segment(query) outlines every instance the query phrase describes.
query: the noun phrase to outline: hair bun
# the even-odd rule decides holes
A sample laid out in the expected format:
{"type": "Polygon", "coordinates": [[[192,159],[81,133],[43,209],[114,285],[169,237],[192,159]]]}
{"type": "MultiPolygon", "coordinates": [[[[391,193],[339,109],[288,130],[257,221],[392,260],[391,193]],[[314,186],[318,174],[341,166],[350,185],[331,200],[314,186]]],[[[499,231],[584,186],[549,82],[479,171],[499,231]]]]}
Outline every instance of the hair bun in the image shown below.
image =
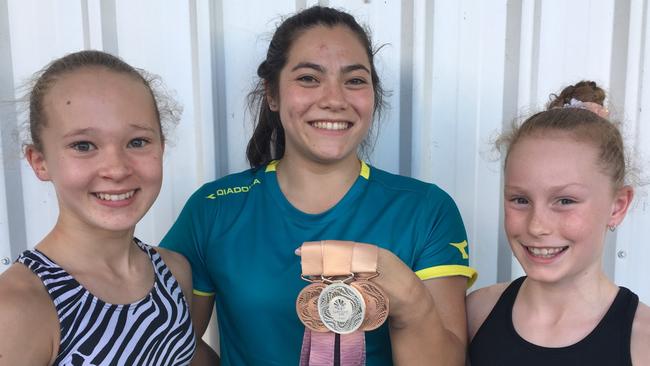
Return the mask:
{"type": "MultiPolygon", "coordinates": [[[[547,109],[560,108],[567,106],[575,106],[577,103],[573,101],[599,105],[600,107],[604,107],[604,101],[606,97],[605,91],[597,85],[597,83],[593,81],[584,80],[573,85],[569,85],[562,90],[559,95],[551,94],[549,98],[550,100],[547,106],[547,109]]],[[[592,110],[589,108],[583,108],[586,109],[592,110]]],[[[595,113],[600,114],[594,111],[595,113]]]]}

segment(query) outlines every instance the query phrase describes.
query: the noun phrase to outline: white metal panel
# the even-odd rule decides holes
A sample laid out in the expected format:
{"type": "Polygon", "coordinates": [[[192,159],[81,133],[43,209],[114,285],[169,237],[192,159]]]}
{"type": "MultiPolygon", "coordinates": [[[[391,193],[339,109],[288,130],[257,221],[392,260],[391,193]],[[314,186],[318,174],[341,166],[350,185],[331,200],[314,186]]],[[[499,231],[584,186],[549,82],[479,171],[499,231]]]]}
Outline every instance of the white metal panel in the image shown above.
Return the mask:
{"type": "MultiPolygon", "coordinates": [[[[650,75],[647,71],[650,66],[650,25],[648,18],[650,11],[645,1],[632,1],[629,41],[630,49],[628,61],[627,86],[625,114],[630,140],[637,158],[636,163],[641,170],[643,178],[647,181],[650,176],[650,127],[648,123],[650,116],[648,112],[650,107],[650,75]]],[[[649,197],[650,191],[647,186],[637,190],[634,203],[622,225],[617,229],[616,252],[616,263],[615,278],[617,282],[635,291],[644,302],[648,303],[650,299],[650,268],[647,264],[650,259],[650,202],[649,197]]]]}
{"type": "MultiPolygon", "coordinates": [[[[476,94],[476,109],[473,116],[466,116],[474,119],[473,127],[462,134],[471,136],[458,146],[458,151],[462,158],[458,166],[469,167],[464,174],[460,175],[458,181],[467,181],[467,191],[472,192],[471,201],[463,204],[461,199],[464,195],[465,189],[457,189],[455,197],[459,202],[467,220],[468,235],[472,244],[473,255],[471,264],[482,274],[476,283],[477,287],[495,283],[497,279],[497,254],[499,250],[498,233],[500,204],[500,165],[498,160],[495,161],[491,145],[496,131],[500,130],[504,116],[503,109],[505,62],[505,44],[506,10],[506,0],[488,3],[479,0],[470,5],[475,9],[477,38],[471,40],[471,47],[475,48],[478,54],[475,60],[477,71],[476,81],[468,80],[467,86],[472,88],[476,94]]],[[[458,109],[465,108],[466,102],[462,98],[458,109]]],[[[461,114],[458,125],[466,125],[461,114]]]]}
{"type": "Polygon", "coordinates": [[[228,161],[228,171],[233,172],[242,170],[248,167],[245,155],[248,139],[252,133],[252,125],[247,108],[246,96],[252,88],[256,79],[256,71],[259,64],[264,58],[268,44],[275,28],[281,22],[282,16],[296,11],[295,2],[287,0],[275,1],[254,0],[248,1],[245,7],[240,2],[230,1],[223,1],[223,18],[225,61],[225,80],[227,121],[228,161]],[[256,9],[252,13],[249,9],[256,9]]]}
{"type": "MultiPolygon", "coordinates": [[[[479,287],[520,274],[518,265],[510,265],[511,255],[502,237],[500,191],[501,167],[490,153],[491,138],[514,117],[521,117],[542,108],[551,93],[582,78],[596,80],[622,99],[611,108],[624,123],[637,151],[649,155],[650,138],[645,113],[650,107],[650,94],[642,87],[650,81],[643,70],[648,69],[647,5],[645,1],[579,0],[568,2],[560,0],[486,1],[473,0],[335,1],[230,1],[190,0],[182,2],[73,0],[65,1],[8,0],[12,79],[17,85],[52,59],[83,48],[95,48],[115,52],[132,64],[160,75],[185,108],[181,123],[170,135],[171,142],[166,151],[164,184],[159,198],[138,228],[138,236],[155,244],[174,220],[190,193],[204,182],[222,174],[246,169],[245,148],[252,129],[245,99],[256,78],[255,73],[278,21],[302,7],[322,3],[346,9],[370,26],[376,44],[387,44],[377,56],[377,66],[385,86],[393,92],[371,161],[374,165],[395,172],[406,171],[415,177],[438,184],[455,198],[466,223],[473,254],[471,264],[480,270],[479,287]]],[[[650,302],[650,286],[642,279],[650,277],[650,270],[641,265],[650,259],[649,245],[641,245],[650,238],[647,195],[640,196],[625,222],[609,240],[616,246],[605,258],[606,271],[650,302]]],[[[26,216],[26,243],[11,243],[15,247],[33,246],[52,227],[57,215],[56,198],[50,184],[39,182],[24,162],[20,172],[3,172],[4,178],[10,177],[22,185],[23,205],[8,207],[6,197],[0,197],[0,239],[7,243],[10,234],[1,212],[26,216]]],[[[3,135],[15,127],[2,124],[3,135]]],[[[640,166],[649,173],[647,159],[640,166]]]]}
{"type": "MultiPolygon", "coordinates": [[[[83,31],[81,17],[81,5],[77,2],[43,2],[34,0],[18,1],[8,1],[11,50],[13,62],[14,84],[18,86],[25,84],[33,73],[55,58],[83,47],[83,31]]],[[[24,214],[28,229],[26,233],[27,243],[11,243],[15,245],[32,247],[50,230],[56,220],[58,213],[55,194],[50,184],[38,181],[27,164],[22,163],[22,187],[24,199],[24,207],[8,208],[17,215],[24,214]]],[[[18,128],[11,125],[11,129],[18,128]]]]}

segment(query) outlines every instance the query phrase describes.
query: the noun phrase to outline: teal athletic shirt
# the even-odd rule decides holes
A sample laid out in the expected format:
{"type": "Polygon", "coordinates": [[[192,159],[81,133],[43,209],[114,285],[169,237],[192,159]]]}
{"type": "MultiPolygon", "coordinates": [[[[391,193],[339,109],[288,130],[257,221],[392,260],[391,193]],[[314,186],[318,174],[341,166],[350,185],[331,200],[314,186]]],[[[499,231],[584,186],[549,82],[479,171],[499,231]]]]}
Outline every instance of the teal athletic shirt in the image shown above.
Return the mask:
{"type": "MultiPolygon", "coordinates": [[[[222,365],[298,365],[304,329],[296,314],[295,303],[298,294],[308,283],[300,278],[301,271],[300,258],[293,253],[305,241],[328,240],[347,240],[374,244],[392,251],[423,280],[437,277],[459,275],[468,277],[471,283],[477,274],[468,265],[468,253],[466,233],[460,214],[453,200],[437,186],[370,167],[363,162],[360,176],[339,203],[322,214],[306,214],[293,207],[280,190],[275,171],[276,161],[266,167],[230,175],[204,185],[191,196],[176,222],[163,240],[161,246],[182,253],[190,262],[192,268],[194,295],[215,295],[219,329],[222,365]]],[[[367,365],[392,365],[388,327],[385,323],[380,329],[366,333],[367,365]]]]}

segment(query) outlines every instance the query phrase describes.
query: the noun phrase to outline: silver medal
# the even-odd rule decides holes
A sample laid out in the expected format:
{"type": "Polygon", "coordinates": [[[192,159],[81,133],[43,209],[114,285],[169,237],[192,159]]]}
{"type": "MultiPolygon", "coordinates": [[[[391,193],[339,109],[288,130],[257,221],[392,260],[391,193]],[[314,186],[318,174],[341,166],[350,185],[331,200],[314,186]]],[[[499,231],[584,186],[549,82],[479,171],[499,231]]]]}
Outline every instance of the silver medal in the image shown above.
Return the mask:
{"type": "Polygon", "coordinates": [[[337,282],[329,285],[323,289],[318,299],[318,312],[321,320],[326,327],[333,332],[340,334],[347,334],[356,331],[361,325],[364,319],[365,313],[365,303],[361,294],[357,289],[342,282],[337,282]]]}

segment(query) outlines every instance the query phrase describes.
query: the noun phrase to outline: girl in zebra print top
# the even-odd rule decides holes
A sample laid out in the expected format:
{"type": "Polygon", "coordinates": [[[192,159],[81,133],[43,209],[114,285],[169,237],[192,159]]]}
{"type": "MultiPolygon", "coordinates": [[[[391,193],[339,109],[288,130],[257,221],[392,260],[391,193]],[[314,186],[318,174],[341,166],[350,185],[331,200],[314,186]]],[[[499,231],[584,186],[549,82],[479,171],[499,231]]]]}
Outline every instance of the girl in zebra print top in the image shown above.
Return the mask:
{"type": "Polygon", "coordinates": [[[161,120],[178,117],[174,110],[165,111],[152,88],[150,77],[111,55],[96,51],[81,51],[56,60],[39,73],[29,96],[31,142],[25,146],[25,156],[39,180],[52,182],[57,193],[59,216],[54,227],[33,250],[24,252],[17,262],[0,276],[0,364],[15,365],[188,365],[194,353],[195,339],[189,314],[191,287],[189,265],[182,256],[162,249],[153,249],[134,238],[135,225],[152,205],[161,187],[164,138],[161,120]]]}

